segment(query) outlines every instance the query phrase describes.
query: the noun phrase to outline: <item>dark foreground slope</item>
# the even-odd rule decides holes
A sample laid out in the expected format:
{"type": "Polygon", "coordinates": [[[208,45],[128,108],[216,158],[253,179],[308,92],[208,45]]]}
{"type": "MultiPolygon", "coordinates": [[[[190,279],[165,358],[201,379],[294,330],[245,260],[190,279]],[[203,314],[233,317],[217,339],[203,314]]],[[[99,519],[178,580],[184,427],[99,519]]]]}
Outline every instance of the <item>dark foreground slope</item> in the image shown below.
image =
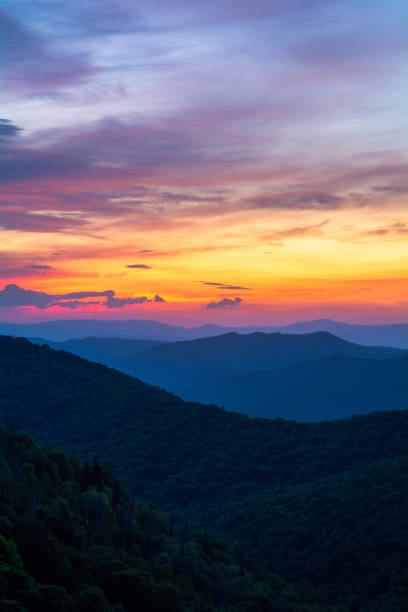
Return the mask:
{"type": "Polygon", "coordinates": [[[267,612],[282,607],[293,612],[323,612],[324,608],[265,571],[251,571],[249,562],[242,553],[238,555],[226,544],[211,537],[179,515],[166,515],[153,508],[127,498],[120,484],[108,469],[97,461],[83,465],[76,458],[65,455],[54,448],[37,446],[29,436],[6,432],[0,427],[0,465],[1,469],[0,510],[0,611],[6,612],[186,612],[191,610],[210,612],[229,610],[237,612],[267,612]]]}
{"type": "Polygon", "coordinates": [[[66,353],[33,345],[23,339],[4,338],[0,338],[0,418],[23,427],[43,441],[55,441],[64,449],[77,452],[84,458],[97,454],[127,475],[137,495],[171,509],[182,509],[205,520],[208,526],[243,542],[255,557],[267,561],[275,572],[317,590],[333,609],[390,612],[406,609],[407,586],[406,573],[408,551],[405,538],[399,536],[408,530],[408,494],[405,476],[408,429],[408,413],[403,410],[326,423],[294,423],[289,421],[253,419],[213,407],[188,403],[130,377],[66,353]],[[323,572],[330,551],[328,570],[323,572]],[[353,581],[346,567],[352,567],[353,581]],[[400,546],[395,546],[395,538],[400,539],[400,546]]]}
{"type": "Polygon", "coordinates": [[[376,411],[405,409],[408,405],[407,398],[408,355],[391,359],[366,359],[349,357],[345,355],[338,354],[315,359],[306,360],[296,364],[267,371],[241,373],[220,378],[208,385],[195,391],[195,399],[204,403],[213,401],[215,396],[218,403],[228,410],[243,412],[251,416],[274,418],[282,416],[288,419],[303,421],[317,421],[337,419],[376,411]]]}

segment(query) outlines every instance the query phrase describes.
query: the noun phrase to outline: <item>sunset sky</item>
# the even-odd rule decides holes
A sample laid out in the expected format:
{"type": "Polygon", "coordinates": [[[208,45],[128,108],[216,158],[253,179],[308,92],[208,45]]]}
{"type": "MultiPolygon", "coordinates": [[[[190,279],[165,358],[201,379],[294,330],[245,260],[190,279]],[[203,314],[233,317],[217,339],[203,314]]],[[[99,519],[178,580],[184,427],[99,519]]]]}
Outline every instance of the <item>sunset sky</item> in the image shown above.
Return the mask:
{"type": "Polygon", "coordinates": [[[407,3],[397,0],[148,0],[15,0],[2,2],[2,118],[0,125],[2,195],[0,201],[0,320],[16,321],[82,317],[115,319],[146,318],[188,325],[201,323],[274,324],[324,317],[353,322],[386,323],[408,321],[407,269],[408,265],[407,164],[407,3]]]}

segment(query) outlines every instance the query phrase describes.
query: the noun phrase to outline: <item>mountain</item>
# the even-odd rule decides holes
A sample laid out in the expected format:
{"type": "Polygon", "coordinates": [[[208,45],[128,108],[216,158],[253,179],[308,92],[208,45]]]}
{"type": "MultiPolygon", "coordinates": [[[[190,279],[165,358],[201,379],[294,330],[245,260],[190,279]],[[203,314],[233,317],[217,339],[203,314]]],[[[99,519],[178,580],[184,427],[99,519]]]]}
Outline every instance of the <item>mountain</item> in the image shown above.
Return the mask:
{"type": "MultiPolygon", "coordinates": [[[[242,335],[234,333],[196,340],[162,344],[134,355],[116,364],[122,370],[175,393],[186,399],[197,401],[201,400],[201,389],[207,387],[206,401],[223,405],[226,394],[218,394],[218,381],[228,375],[235,375],[236,391],[239,394],[241,376],[257,370],[268,370],[293,364],[306,359],[323,357],[339,353],[352,357],[375,359],[386,359],[405,354],[401,350],[387,347],[366,347],[347,342],[326,332],[299,335],[278,333],[272,334],[257,333],[242,335]]],[[[278,415],[284,417],[285,413],[278,415]]],[[[252,414],[257,414],[254,409],[252,414]]]]}
{"type": "Polygon", "coordinates": [[[281,417],[305,421],[313,421],[338,418],[384,409],[401,409],[405,407],[404,389],[406,372],[400,360],[388,365],[387,360],[405,354],[402,350],[385,347],[365,347],[346,342],[325,332],[299,335],[254,333],[246,335],[232,333],[204,339],[174,343],[162,343],[153,341],[106,338],[73,339],[62,342],[53,342],[40,339],[30,339],[39,344],[45,343],[53,348],[66,350],[87,359],[114,367],[175,393],[188,400],[212,403],[253,416],[270,417],[281,417]]]}
{"type": "Polygon", "coordinates": [[[165,341],[183,339],[187,330],[183,327],[174,326],[154,321],[134,319],[125,321],[115,320],[110,321],[91,319],[63,319],[65,320],[48,321],[36,323],[30,323],[16,324],[4,322],[0,322],[0,334],[22,337],[38,337],[53,341],[62,341],[74,338],[86,338],[92,336],[107,338],[122,338],[165,341]]]}
{"type": "Polygon", "coordinates": [[[162,343],[158,341],[146,340],[136,340],[117,338],[109,338],[89,337],[87,338],[75,338],[59,342],[51,341],[40,338],[30,338],[29,340],[37,344],[46,344],[56,350],[64,350],[94,362],[107,364],[113,367],[119,367],[123,361],[137,353],[162,343]]]}
{"type": "Polygon", "coordinates": [[[134,319],[123,321],[118,321],[83,319],[65,319],[63,320],[16,324],[5,322],[0,322],[0,334],[22,337],[40,337],[53,341],[61,341],[73,338],[83,338],[91,336],[170,341],[188,340],[220,335],[232,332],[243,334],[258,332],[265,333],[274,333],[278,332],[299,334],[326,331],[346,340],[368,346],[389,346],[397,348],[408,349],[408,324],[372,325],[361,325],[345,323],[324,319],[281,326],[258,326],[226,327],[210,324],[203,325],[198,327],[188,328],[147,320],[134,319]]]}
{"type": "MultiPolygon", "coordinates": [[[[0,419],[25,429],[43,442],[54,442],[63,450],[76,453],[85,460],[97,454],[101,463],[108,462],[126,477],[135,495],[171,511],[185,511],[205,524],[208,529],[229,538],[241,547],[248,547],[254,559],[264,563],[276,574],[316,593],[322,605],[331,611],[392,612],[407,609],[408,591],[406,579],[408,498],[407,491],[408,455],[407,451],[408,411],[392,411],[322,423],[298,423],[282,420],[253,419],[215,407],[185,402],[174,396],[126,375],[67,353],[32,344],[23,339],[0,337],[0,419]]],[[[48,480],[57,476],[50,470],[48,480]]]]}
{"type": "Polygon", "coordinates": [[[52,446],[40,447],[29,436],[0,428],[1,504],[0,533],[0,609],[4,612],[183,612],[189,610],[256,612],[284,608],[292,612],[323,612],[324,608],[309,594],[289,586],[285,581],[254,567],[242,553],[234,552],[231,546],[213,537],[182,515],[168,515],[151,506],[134,500],[127,494],[109,469],[94,458],[91,464],[81,464],[77,458],[63,454],[52,446]]]}
{"type": "Polygon", "coordinates": [[[299,421],[317,421],[337,419],[382,410],[401,410],[407,408],[407,393],[408,355],[390,359],[365,359],[336,354],[316,359],[312,359],[274,370],[242,373],[221,377],[201,389],[194,389],[194,399],[206,403],[215,401],[226,409],[245,413],[251,416],[274,418],[282,416],[299,421]]]}
{"type": "Polygon", "coordinates": [[[301,322],[281,327],[280,330],[275,330],[271,329],[268,331],[279,331],[286,333],[311,333],[317,331],[326,331],[343,339],[352,342],[363,345],[372,346],[387,346],[404,349],[408,349],[408,324],[368,325],[352,324],[335,321],[328,319],[319,319],[313,321],[305,322],[301,322]]]}

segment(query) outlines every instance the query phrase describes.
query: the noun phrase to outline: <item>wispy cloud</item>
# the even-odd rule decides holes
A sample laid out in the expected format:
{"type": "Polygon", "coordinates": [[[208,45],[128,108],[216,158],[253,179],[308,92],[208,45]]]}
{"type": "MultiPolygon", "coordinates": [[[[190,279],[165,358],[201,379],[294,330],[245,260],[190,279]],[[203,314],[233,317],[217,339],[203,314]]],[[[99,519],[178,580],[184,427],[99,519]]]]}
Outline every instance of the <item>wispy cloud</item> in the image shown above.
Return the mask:
{"type": "Polygon", "coordinates": [[[366,231],[359,232],[358,236],[365,237],[377,237],[393,235],[394,236],[404,236],[408,234],[408,224],[404,222],[395,222],[386,226],[378,227],[374,229],[366,231]]]}
{"type": "Polygon", "coordinates": [[[280,241],[289,238],[294,238],[307,236],[312,235],[318,235],[322,234],[321,228],[327,224],[330,220],[325,220],[316,224],[297,226],[292,227],[282,230],[277,230],[264,235],[264,239],[274,242],[275,241],[280,241]]]}
{"type": "Polygon", "coordinates": [[[83,54],[75,53],[74,51],[62,53],[46,39],[35,29],[24,24],[16,17],[7,12],[1,11],[2,32],[3,79],[6,87],[19,93],[32,95],[36,94],[49,95],[65,87],[82,82],[93,74],[97,70],[90,63],[88,58],[83,54]]]}
{"type": "Polygon", "coordinates": [[[125,268],[136,269],[150,269],[152,268],[148,265],[142,264],[130,264],[125,266],[127,267],[125,268]]]}
{"type": "Polygon", "coordinates": [[[250,290],[250,288],[248,287],[244,287],[236,285],[230,284],[226,284],[217,282],[213,282],[197,281],[204,285],[216,287],[216,288],[224,290],[250,290]]]}

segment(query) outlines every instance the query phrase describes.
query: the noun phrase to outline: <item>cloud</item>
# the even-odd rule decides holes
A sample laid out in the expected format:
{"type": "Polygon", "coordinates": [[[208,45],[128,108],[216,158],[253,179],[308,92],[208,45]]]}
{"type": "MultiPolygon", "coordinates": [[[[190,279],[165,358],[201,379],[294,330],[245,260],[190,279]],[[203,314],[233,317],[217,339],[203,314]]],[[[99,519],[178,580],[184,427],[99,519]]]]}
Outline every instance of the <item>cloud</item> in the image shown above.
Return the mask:
{"type": "Polygon", "coordinates": [[[361,232],[357,235],[362,236],[368,236],[366,237],[375,236],[394,235],[398,235],[402,236],[408,234],[408,225],[404,222],[396,222],[384,227],[379,227],[372,230],[361,232]]]}
{"type": "Polygon", "coordinates": [[[217,302],[212,302],[208,303],[205,307],[207,309],[214,309],[228,307],[232,307],[237,306],[242,303],[242,299],[238,297],[234,299],[225,298],[217,302]]]}
{"type": "Polygon", "coordinates": [[[292,227],[285,230],[280,230],[273,232],[269,233],[263,237],[264,239],[273,241],[277,241],[288,238],[297,237],[302,237],[308,235],[318,235],[322,233],[320,228],[327,224],[329,220],[326,220],[319,223],[311,225],[299,226],[292,227]]]}
{"type": "Polygon", "coordinates": [[[143,264],[133,264],[129,265],[126,265],[126,268],[137,269],[151,269],[151,267],[147,265],[143,264]]]}
{"type": "Polygon", "coordinates": [[[20,128],[7,119],[1,118],[0,121],[0,142],[7,140],[16,136],[21,132],[21,128],[20,128]]]}
{"type": "Polygon", "coordinates": [[[53,269],[52,266],[48,265],[36,264],[32,264],[27,266],[28,269],[39,270],[51,270],[53,269]]]}
{"type": "Polygon", "coordinates": [[[108,308],[121,308],[127,305],[149,303],[153,301],[145,296],[142,297],[130,298],[121,298],[109,297],[104,305],[108,308]]]}
{"type": "Polygon", "coordinates": [[[211,286],[213,286],[220,289],[233,290],[250,290],[250,288],[230,284],[226,284],[217,282],[213,282],[197,281],[204,285],[211,286]]]}
{"type": "Polygon", "coordinates": [[[14,16],[1,10],[2,34],[3,80],[8,90],[31,95],[36,94],[51,94],[64,87],[82,82],[96,72],[96,68],[90,65],[88,59],[84,54],[74,53],[61,53],[42,38],[38,31],[26,26],[14,16]]]}
{"type": "Polygon", "coordinates": [[[81,299],[91,297],[96,297],[103,296],[108,298],[114,296],[114,291],[94,292],[96,291],[82,292],[75,292],[64,294],[51,295],[47,293],[24,289],[15,284],[8,284],[0,292],[0,306],[4,307],[23,306],[33,306],[39,309],[44,309],[56,305],[60,305],[58,302],[62,300],[81,299]]]}
{"type": "Polygon", "coordinates": [[[70,301],[66,301],[54,302],[49,306],[52,307],[57,306],[62,308],[66,308],[74,310],[75,309],[89,305],[97,305],[102,303],[97,301],[92,301],[84,302],[77,300],[72,300],[70,301]]]}
{"type": "Polygon", "coordinates": [[[246,200],[247,203],[254,208],[271,208],[295,210],[300,210],[317,209],[328,210],[337,209],[344,205],[345,201],[343,197],[330,193],[314,192],[288,191],[271,194],[263,194],[255,196],[246,200]]]}
{"type": "MultiPolygon", "coordinates": [[[[83,306],[99,304],[108,308],[121,308],[128,305],[150,303],[154,301],[146,296],[138,297],[119,298],[115,297],[115,291],[109,290],[100,292],[96,291],[85,291],[73,292],[62,294],[52,294],[24,289],[15,284],[8,284],[0,292],[0,307],[11,307],[32,306],[41,310],[56,306],[64,308],[75,309],[83,306]],[[91,301],[85,302],[80,300],[93,297],[105,297],[106,301],[91,301]]],[[[153,298],[155,302],[164,302],[166,301],[157,295],[153,298]]]]}

